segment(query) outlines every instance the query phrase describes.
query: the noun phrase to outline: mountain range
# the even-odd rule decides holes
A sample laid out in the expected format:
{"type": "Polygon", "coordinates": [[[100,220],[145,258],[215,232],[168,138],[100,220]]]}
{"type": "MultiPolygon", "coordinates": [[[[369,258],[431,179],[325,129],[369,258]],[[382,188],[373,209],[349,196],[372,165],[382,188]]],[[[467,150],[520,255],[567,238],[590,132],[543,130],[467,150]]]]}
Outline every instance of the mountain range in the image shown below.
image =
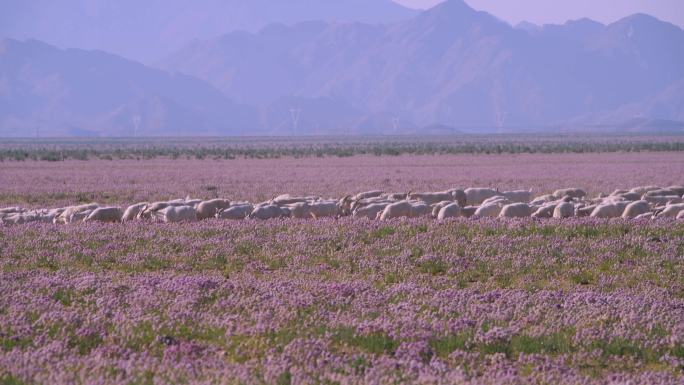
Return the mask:
{"type": "MultiPolygon", "coordinates": [[[[612,127],[623,131],[684,131],[684,31],[679,27],[639,13],[606,25],[587,19],[570,21],[562,25],[510,25],[485,12],[476,11],[461,0],[449,0],[418,15],[385,0],[376,2],[377,10],[362,17],[338,10],[339,19],[297,22],[293,19],[271,24],[272,17],[263,16],[264,29],[237,30],[214,37],[197,39],[147,65],[99,51],[61,49],[36,41],[4,40],[0,45],[0,136],[30,135],[37,129],[53,135],[138,135],[333,134],[374,134],[431,132],[550,131],[612,127]]],[[[364,9],[352,0],[343,0],[349,10],[364,9]]],[[[314,4],[317,0],[296,0],[292,4],[314,4]]],[[[275,0],[254,0],[274,5],[275,0]]]]}
{"type": "Polygon", "coordinates": [[[229,32],[239,30],[255,32],[272,23],[292,24],[312,20],[332,22],[354,21],[374,24],[403,20],[416,15],[417,11],[401,6],[389,0],[114,0],[1,0],[0,5],[0,36],[22,40],[30,38],[40,40],[59,47],[98,49],[147,63],[157,60],[195,39],[207,39],[229,32]]]}

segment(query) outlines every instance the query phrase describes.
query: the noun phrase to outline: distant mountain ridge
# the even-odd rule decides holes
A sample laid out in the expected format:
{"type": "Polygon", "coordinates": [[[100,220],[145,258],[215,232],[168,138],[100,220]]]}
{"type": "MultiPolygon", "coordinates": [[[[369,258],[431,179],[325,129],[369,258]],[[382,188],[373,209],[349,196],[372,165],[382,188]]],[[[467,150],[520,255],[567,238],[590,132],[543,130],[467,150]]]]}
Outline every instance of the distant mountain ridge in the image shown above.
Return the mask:
{"type": "MultiPolygon", "coordinates": [[[[231,97],[249,104],[266,105],[279,98],[291,95],[303,98],[329,97],[368,113],[395,116],[418,125],[443,124],[459,128],[547,126],[591,116],[603,121],[625,106],[643,103],[684,78],[684,30],[646,15],[632,15],[607,26],[587,19],[569,22],[563,25],[547,25],[535,30],[515,28],[486,13],[475,11],[460,0],[449,0],[411,19],[386,26],[351,24],[306,23],[290,27],[271,26],[255,34],[233,33],[209,40],[195,42],[162,62],[164,68],[194,75],[215,85],[231,97]]],[[[674,108],[672,113],[651,116],[660,119],[680,119],[674,108]]]]}
{"type": "Polygon", "coordinates": [[[99,49],[148,63],[152,62],[196,39],[204,39],[239,30],[256,31],[272,23],[292,24],[310,20],[335,21],[355,21],[369,23],[385,23],[408,19],[419,12],[401,6],[389,0],[157,0],[4,0],[0,4],[0,36],[20,39],[33,38],[62,47],[89,49],[99,49]]]}
{"type": "Polygon", "coordinates": [[[175,75],[99,51],[62,50],[35,40],[23,42],[7,39],[0,41],[0,137],[17,136],[137,136],[190,135],[234,135],[247,133],[258,127],[256,110],[234,103],[209,84],[185,75],[175,75]]]}
{"type": "Polygon", "coordinates": [[[165,58],[155,68],[100,51],[64,50],[35,40],[21,41],[7,39],[0,42],[0,136],[73,135],[126,136],[276,134],[280,135],[496,132],[574,130],[680,132],[684,118],[684,30],[647,15],[637,14],[607,25],[584,18],[559,25],[510,25],[487,13],[476,11],[461,0],[449,0],[406,20],[385,24],[346,22],[307,21],[290,25],[275,22],[256,32],[238,31],[191,43],[165,58]]]}

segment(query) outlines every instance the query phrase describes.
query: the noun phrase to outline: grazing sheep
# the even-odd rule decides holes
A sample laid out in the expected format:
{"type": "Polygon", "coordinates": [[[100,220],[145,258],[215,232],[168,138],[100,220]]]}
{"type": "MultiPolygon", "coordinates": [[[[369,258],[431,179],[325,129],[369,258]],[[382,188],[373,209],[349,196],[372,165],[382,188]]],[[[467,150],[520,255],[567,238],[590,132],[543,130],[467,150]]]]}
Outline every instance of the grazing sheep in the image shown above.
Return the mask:
{"type": "Polygon", "coordinates": [[[501,206],[506,205],[512,203],[509,199],[505,197],[500,195],[496,195],[485,200],[480,204],[482,205],[497,204],[503,205],[501,206]]]}
{"type": "Polygon", "coordinates": [[[466,206],[467,198],[466,194],[465,194],[464,190],[460,189],[452,189],[447,191],[452,194],[453,199],[451,200],[454,200],[462,207],[466,206]]]}
{"type": "Polygon", "coordinates": [[[681,211],[684,211],[684,203],[680,203],[678,204],[674,204],[668,205],[661,211],[657,213],[657,217],[674,218],[676,218],[681,211]]]}
{"type": "Polygon", "coordinates": [[[536,218],[549,218],[553,217],[554,211],[556,207],[556,203],[551,203],[538,208],[534,213],[532,213],[531,217],[536,218]]]}
{"type": "Polygon", "coordinates": [[[68,218],[66,223],[68,224],[72,224],[79,223],[83,222],[94,210],[84,210],[86,211],[82,211],[74,213],[68,218]]]}
{"type": "Polygon", "coordinates": [[[1,208],[0,210],[0,214],[13,214],[25,212],[26,210],[19,207],[8,207],[4,208],[1,208]]]}
{"type": "Polygon", "coordinates": [[[289,214],[289,210],[285,212],[280,206],[274,205],[264,205],[255,207],[249,216],[249,218],[264,220],[280,218],[287,216],[289,214]]]}
{"type": "Polygon", "coordinates": [[[547,203],[551,203],[557,199],[554,195],[550,194],[546,194],[548,195],[544,195],[534,198],[530,203],[530,204],[535,205],[543,205],[547,203]]]}
{"type": "Polygon", "coordinates": [[[375,203],[366,206],[360,207],[353,211],[352,217],[357,218],[361,218],[376,219],[378,215],[384,211],[386,207],[392,203],[375,203]]]}
{"type": "Polygon", "coordinates": [[[598,208],[598,204],[590,204],[592,205],[587,205],[585,206],[581,205],[576,207],[575,211],[575,215],[579,217],[585,217],[590,216],[593,211],[594,211],[597,206],[598,208]]]}
{"type": "Polygon", "coordinates": [[[174,207],[187,206],[184,199],[178,199],[178,200],[158,202],[155,202],[145,207],[138,215],[138,219],[150,219],[155,213],[165,209],[169,207],[174,207]]]}
{"type": "Polygon", "coordinates": [[[647,196],[645,195],[641,198],[653,205],[676,204],[683,203],[683,199],[681,197],[672,195],[673,196],[647,196]]]}
{"type": "Polygon", "coordinates": [[[621,193],[616,195],[616,196],[628,201],[637,201],[641,199],[641,195],[637,193],[633,192],[624,192],[626,193],[621,193]]]}
{"type": "Polygon", "coordinates": [[[569,196],[573,198],[581,199],[587,196],[587,195],[586,191],[580,188],[565,188],[563,189],[559,189],[555,191],[554,191],[553,195],[556,199],[560,199],[566,196],[569,196]]]}
{"type": "Polygon", "coordinates": [[[234,204],[227,208],[217,213],[216,217],[220,219],[227,220],[241,220],[247,218],[254,209],[254,206],[250,204],[234,204]]]}
{"type": "Polygon", "coordinates": [[[143,202],[141,203],[135,204],[128,207],[124,212],[124,213],[121,218],[122,222],[126,222],[135,220],[142,211],[146,208],[148,204],[147,202],[143,202]]]}
{"type": "Polygon", "coordinates": [[[197,211],[193,207],[189,206],[178,206],[172,205],[158,211],[156,211],[152,214],[155,219],[162,222],[168,223],[189,222],[193,222],[197,221],[197,211]]]}
{"type": "Polygon", "coordinates": [[[384,194],[384,191],[378,190],[372,190],[374,191],[369,191],[360,193],[351,198],[354,201],[359,201],[363,199],[374,198],[379,197],[384,194]]]}
{"type": "Polygon", "coordinates": [[[438,214],[437,217],[438,220],[442,220],[450,218],[455,218],[460,216],[461,212],[461,207],[456,203],[452,203],[445,206],[440,209],[438,214]]]}
{"type": "Polygon", "coordinates": [[[333,201],[321,201],[319,202],[314,202],[309,204],[308,209],[308,215],[314,219],[326,217],[336,217],[340,215],[341,211],[340,207],[337,202],[333,201]]]}
{"type": "Polygon", "coordinates": [[[679,194],[677,190],[667,189],[660,189],[656,190],[652,190],[647,192],[643,194],[644,197],[648,197],[667,196],[679,196],[682,194],[679,194]]]}
{"type": "Polygon", "coordinates": [[[112,223],[121,222],[123,214],[122,208],[118,207],[101,207],[92,211],[87,217],[82,220],[85,222],[105,222],[112,223]]]}
{"type": "Polygon", "coordinates": [[[643,214],[634,217],[635,220],[647,219],[651,219],[654,217],[653,212],[648,212],[643,214]]]}
{"type": "Polygon", "coordinates": [[[455,203],[451,201],[443,201],[436,204],[432,205],[432,212],[431,214],[433,218],[437,218],[440,210],[444,207],[453,203],[455,203]]]}
{"type": "Polygon", "coordinates": [[[410,218],[415,218],[424,216],[428,216],[431,214],[432,210],[431,206],[429,204],[422,202],[415,202],[411,204],[410,218]]]}
{"type": "Polygon", "coordinates": [[[310,218],[310,208],[309,203],[305,202],[301,202],[297,203],[291,204],[284,206],[290,210],[290,217],[297,219],[303,219],[310,218]]]}
{"type": "Polygon", "coordinates": [[[684,186],[678,185],[672,185],[674,186],[670,186],[666,189],[673,191],[674,191],[678,194],[676,195],[684,195],[684,186]]]}
{"type": "Polygon", "coordinates": [[[453,201],[454,198],[451,192],[431,192],[427,193],[409,193],[409,200],[418,200],[426,203],[431,205],[438,203],[442,201],[453,201]]]}
{"type": "Polygon", "coordinates": [[[4,225],[19,225],[33,222],[52,223],[56,215],[50,213],[35,211],[23,211],[21,212],[17,212],[6,215],[0,219],[0,223],[4,225]]]}
{"type": "Polygon", "coordinates": [[[527,203],[531,201],[533,197],[532,190],[517,190],[513,191],[507,191],[500,194],[505,197],[512,203],[527,203]]]}
{"type": "Polygon", "coordinates": [[[485,218],[486,217],[496,217],[501,213],[502,206],[498,204],[489,204],[487,205],[483,205],[477,208],[473,215],[473,216],[485,218]]]}
{"type": "Polygon", "coordinates": [[[467,218],[474,216],[478,208],[478,206],[467,206],[461,208],[461,216],[467,218]]]}
{"type": "Polygon", "coordinates": [[[621,217],[627,219],[631,218],[635,218],[643,214],[648,213],[652,210],[648,201],[640,200],[631,203],[626,206],[624,211],[621,217]]]}
{"type": "Polygon", "coordinates": [[[386,220],[403,217],[410,217],[411,213],[412,206],[410,202],[406,201],[399,202],[387,205],[380,215],[380,220],[386,220]]]}
{"type": "Polygon", "coordinates": [[[566,218],[575,217],[575,206],[571,203],[567,202],[563,202],[554,207],[553,213],[553,218],[561,219],[566,218]]]}
{"type": "Polygon", "coordinates": [[[504,218],[520,218],[529,217],[532,213],[532,208],[526,203],[512,203],[514,204],[509,204],[503,207],[499,213],[499,217],[504,218]]]}
{"type": "Polygon", "coordinates": [[[25,215],[21,213],[10,213],[12,214],[0,218],[0,222],[4,225],[19,225],[27,223],[30,221],[30,217],[25,215]]]}
{"type": "MultiPolygon", "coordinates": [[[[88,204],[76,206],[72,206],[68,207],[58,216],[54,219],[54,223],[59,224],[67,224],[72,223],[72,217],[76,214],[86,211],[91,211],[99,207],[99,204],[94,203],[92,204],[88,204]]],[[[84,219],[79,217],[78,215],[77,219],[84,219]]]]}
{"type": "Polygon", "coordinates": [[[489,198],[499,195],[498,191],[490,188],[469,188],[464,191],[466,195],[466,203],[469,205],[480,205],[484,201],[489,198]]]}
{"type": "Polygon", "coordinates": [[[368,198],[357,201],[353,201],[350,206],[350,211],[353,211],[358,208],[372,204],[381,203],[394,203],[394,201],[392,201],[386,198],[382,197],[375,197],[373,198],[368,198]]]}
{"type": "Polygon", "coordinates": [[[657,186],[640,186],[638,187],[633,188],[628,192],[635,193],[642,195],[650,191],[657,190],[661,188],[657,186]]]}
{"type": "Polygon", "coordinates": [[[307,197],[293,197],[288,194],[284,194],[286,195],[281,195],[273,199],[269,203],[278,205],[283,206],[298,203],[308,202],[313,201],[320,199],[319,197],[313,197],[315,196],[307,197]]]}
{"type": "Polygon", "coordinates": [[[399,201],[406,200],[408,196],[408,193],[392,193],[387,196],[388,199],[392,201],[399,201]]]}
{"type": "Polygon", "coordinates": [[[600,218],[617,218],[621,216],[624,211],[625,207],[627,206],[626,202],[616,202],[612,203],[606,203],[598,205],[592,212],[589,217],[600,218]]]}
{"type": "Polygon", "coordinates": [[[203,201],[196,206],[197,216],[197,220],[202,220],[211,218],[215,218],[215,217],[218,212],[227,208],[230,206],[230,201],[225,199],[212,199],[214,200],[203,201]]]}

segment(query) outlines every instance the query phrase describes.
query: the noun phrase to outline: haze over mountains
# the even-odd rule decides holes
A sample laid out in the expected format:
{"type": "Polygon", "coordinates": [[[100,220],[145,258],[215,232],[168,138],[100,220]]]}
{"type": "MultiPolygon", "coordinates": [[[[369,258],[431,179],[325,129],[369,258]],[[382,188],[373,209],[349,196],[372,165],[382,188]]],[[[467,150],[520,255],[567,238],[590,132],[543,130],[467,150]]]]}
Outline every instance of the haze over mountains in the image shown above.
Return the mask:
{"type": "Polygon", "coordinates": [[[194,39],[208,39],[234,30],[256,31],[271,23],[291,24],[311,20],[334,21],[355,21],[367,23],[382,23],[407,19],[415,15],[417,11],[403,7],[389,0],[58,0],[3,0],[0,4],[0,36],[21,39],[33,38],[64,48],[99,49],[147,63],[153,62],[190,42],[194,39]]]}
{"type": "MultiPolygon", "coordinates": [[[[0,136],[32,136],[37,128],[45,135],[122,135],[255,134],[368,134],[420,132],[548,130],[600,127],[647,130],[662,129],[684,131],[684,67],[684,30],[641,13],[607,25],[584,19],[557,25],[536,26],[525,24],[514,27],[486,13],[474,10],[461,0],[451,0],[419,14],[386,1],[350,0],[335,2],[340,8],[327,14],[315,8],[321,0],[296,0],[290,6],[305,8],[320,21],[303,21],[285,13],[280,23],[272,24],[275,13],[252,18],[268,25],[257,31],[215,32],[223,22],[228,30],[240,29],[247,17],[236,17],[234,24],[225,24],[225,16],[208,15],[171,0],[164,16],[150,21],[149,31],[165,30],[158,23],[175,25],[172,42],[180,42],[185,36],[209,37],[195,40],[147,66],[106,53],[71,49],[61,50],[37,41],[4,40],[0,48],[0,136]],[[350,20],[372,21],[372,25],[350,20]]],[[[277,0],[240,1],[209,0],[232,11],[231,16],[253,14],[256,10],[244,4],[283,4],[277,0]]],[[[110,2],[100,14],[115,14],[133,0],[110,2]]],[[[129,48],[146,44],[143,37],[129,48]]]]}

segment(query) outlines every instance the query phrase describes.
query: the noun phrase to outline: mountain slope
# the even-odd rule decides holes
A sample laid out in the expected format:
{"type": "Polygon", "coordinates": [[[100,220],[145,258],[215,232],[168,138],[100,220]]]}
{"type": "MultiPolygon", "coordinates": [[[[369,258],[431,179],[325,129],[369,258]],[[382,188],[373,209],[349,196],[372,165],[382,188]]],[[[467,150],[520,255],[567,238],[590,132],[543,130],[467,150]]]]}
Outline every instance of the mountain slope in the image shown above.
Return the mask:
{"type": "Polygon", "coordinates": [[[23,42],[7,39],[0,41],[0,136],[67,135],[109,135],[124,136],[143,135],[234,134],[256,128],[256,114],[250,109],[233,103],[213,87],[199,80],[183,75],[174,75],[98,51],[62,50],[34,40],[23,42]]]}
{"type": "Polygon", "coordinates": [[[237,30],[255,31],[273,22],[289,24],[310,20],[337,21],[356,21],[368,23],[392,22],[409,18],[418,13],[388,0],[195,0],[115,0],[3,0],[0,4],[0,37],[9,37],[22,39],[33,38],[63,47],[99,49],[149,63],[181,47],[194,39],[205,39],[237,30]]]}
{"type": "Polygon", "coordinates": [[[289,27],[281,25],[271,26],[255,34],[235,33],[191,44],[161,63],[165,68],[191,74],[215,85],[231,97],[248,103],[267,105],[277,99],[290,96],[334,99],[370,114],[384,114],[422,125],[438,123],[460,128],[493,127],[543,127],[641,102],[656,95],[684,76],[684,30],[646,15],[633,15],[608,26],[584,19],[529,31],[511,26],[486,13],[476,11],[460,0],[449,0],[411,19],[386,26],[370,26],[359,24],[304,23],[289,27]]]}

